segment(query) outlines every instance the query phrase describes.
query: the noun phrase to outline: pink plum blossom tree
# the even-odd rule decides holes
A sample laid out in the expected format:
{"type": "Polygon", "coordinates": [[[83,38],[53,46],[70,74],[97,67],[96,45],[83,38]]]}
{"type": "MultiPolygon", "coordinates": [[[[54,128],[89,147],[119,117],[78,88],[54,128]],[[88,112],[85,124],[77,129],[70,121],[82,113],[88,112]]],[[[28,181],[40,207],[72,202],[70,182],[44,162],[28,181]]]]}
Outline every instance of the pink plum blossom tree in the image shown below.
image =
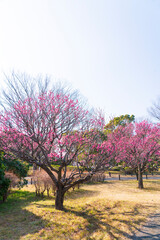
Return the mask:
{"type": "Polygon", "coordinates": [[[56,187],[56,194],[55,205],[56,209],[63,210],[64,195],[71,187],[89,180],[96,172],[101,171],[104,167],[109,165],[112,152],[112,148],[106,144],[104,145],[102,141],[101,131],[104,125],[104,119],[101,114],[97,114],[92,111],[87,111],[81,102],[75,97],[76,95],[65,90],[63,87],[53,88],[49,91],[47,88],[47,83],[43,84],[39,84],[39,88],[30,84],[29,79],[25,80],[13,74],[14,81],[9,81],[10,92],[4,94],[4,109],[0,115],[0,143],[5,152],[13,155],[20,159],[38,166],[48,173],[56,187]],[[67,171],[69,165],[74,165],[72,171],[67,171]],[[58,168],[55,167],[55,163],[59,164],[58,168]]]}
{"type": "Polygon", "coordinates": [[[125,166],[129,166],[130,167],[138,172],[138,186],[141,190],[143,187],[143,177],[142,179],[143,174],[147,169],[151,163],[157,163],[159,162],[160,150],[160,132],[159,125],[155,125],[147,122],[148,121],[141,121],[143,122],[132,124],[134,123],[131,123],[123,127],[119,127],[114,133],[110,135],[110,138],[112,138],[112,142],[114,142],[115,146],[116,156],[115,158],[117,162],[123,162],[125,166]]]}

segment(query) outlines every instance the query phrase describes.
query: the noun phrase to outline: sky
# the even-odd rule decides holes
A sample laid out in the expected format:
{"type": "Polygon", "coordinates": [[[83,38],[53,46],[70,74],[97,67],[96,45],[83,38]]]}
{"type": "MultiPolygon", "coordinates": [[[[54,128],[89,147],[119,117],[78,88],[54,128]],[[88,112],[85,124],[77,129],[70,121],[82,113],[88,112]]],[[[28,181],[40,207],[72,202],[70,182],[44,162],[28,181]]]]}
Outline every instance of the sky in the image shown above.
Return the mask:
{"type": "Polygon", "coordinates": [[[78,89],[83,96],[88,100],[89,105],[104,111],[107,119],[124,114],[134,114],[137,119],[141,119],[150,118],[147,108],[150,108],[160,95],[160,0],[0,0],[0,88],[4,88],[5,74],[8,75],[14,70],[16,72],[24,72],[33,76],[41,75],[50,75],[53,81],[65,81],[74,89],[78,89]]]}

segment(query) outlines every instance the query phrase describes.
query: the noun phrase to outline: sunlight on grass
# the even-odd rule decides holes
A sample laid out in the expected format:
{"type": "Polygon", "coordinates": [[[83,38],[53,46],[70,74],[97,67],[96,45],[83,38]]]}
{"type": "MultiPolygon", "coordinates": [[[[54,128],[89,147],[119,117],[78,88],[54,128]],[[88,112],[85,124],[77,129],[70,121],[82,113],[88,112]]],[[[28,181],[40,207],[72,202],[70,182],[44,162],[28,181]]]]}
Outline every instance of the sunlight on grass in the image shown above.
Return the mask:
{"type": "Polygon", "coordinates": [[[160,181],[156,180],[145,180],[145,190],[140,190],[136,188],[138,182],[134,181],[122,181],[110,182],[103,184],[84,185],[78,190],[67,193],[64,204],[65,208],[64,212],[59,211],[54,208],[54,197],[49,197],[39,198],[35,197],[33,186],[29,186],[20,191],[13,192],[6,203],[0,205],[0,239],[7,240],[14,240],[19,239],[27,240],[50,239],[81,239],[85,240],[90,239],[94,240],[101,239],[109,240],[112,239],[129,239],[135,230],[142,222],[146,220],[147,216],[157,210],[160,204],[159,194],[160,190],[160,181]]]}

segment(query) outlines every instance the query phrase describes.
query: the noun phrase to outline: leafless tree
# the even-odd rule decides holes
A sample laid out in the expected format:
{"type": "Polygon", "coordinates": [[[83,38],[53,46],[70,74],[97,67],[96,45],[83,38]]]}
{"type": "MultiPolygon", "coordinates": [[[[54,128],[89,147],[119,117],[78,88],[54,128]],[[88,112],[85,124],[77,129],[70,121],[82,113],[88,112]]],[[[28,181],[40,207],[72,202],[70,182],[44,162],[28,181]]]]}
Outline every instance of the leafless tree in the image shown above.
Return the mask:
{"type": "Polygon", "coordinates": [[[153,103],[153,106],[148,110],[151,116],[155,118],[156,120],[160,121],[160,98],[156,101],[158,102],[153,103]]]}

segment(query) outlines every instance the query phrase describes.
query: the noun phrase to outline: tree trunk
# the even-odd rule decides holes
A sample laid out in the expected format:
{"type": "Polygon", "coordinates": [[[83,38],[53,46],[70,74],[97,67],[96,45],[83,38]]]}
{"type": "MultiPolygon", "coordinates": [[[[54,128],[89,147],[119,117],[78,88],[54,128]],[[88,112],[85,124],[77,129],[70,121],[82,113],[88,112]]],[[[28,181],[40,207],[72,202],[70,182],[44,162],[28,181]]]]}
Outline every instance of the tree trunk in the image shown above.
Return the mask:
{"type": "Polygon", "coordinates": [[[63,187],[59,187],[56,191],[55,207],[57,210],[63,210],[64,195],[65,193],[63,189],[61,188],[63,187]]]}
{"type": "Polygon", "coordinates": [[[3,200],[2,200],[4,203],[7,199],[8,193],[5,193],[3,196],[3,200]]]}
{"type": "Polygon", "coordinates": [[[138,187],[139,189],[143,189],[144,187],[143,188],[143,183],[142,172],[140,168],[138,170],[138,187]]]}

